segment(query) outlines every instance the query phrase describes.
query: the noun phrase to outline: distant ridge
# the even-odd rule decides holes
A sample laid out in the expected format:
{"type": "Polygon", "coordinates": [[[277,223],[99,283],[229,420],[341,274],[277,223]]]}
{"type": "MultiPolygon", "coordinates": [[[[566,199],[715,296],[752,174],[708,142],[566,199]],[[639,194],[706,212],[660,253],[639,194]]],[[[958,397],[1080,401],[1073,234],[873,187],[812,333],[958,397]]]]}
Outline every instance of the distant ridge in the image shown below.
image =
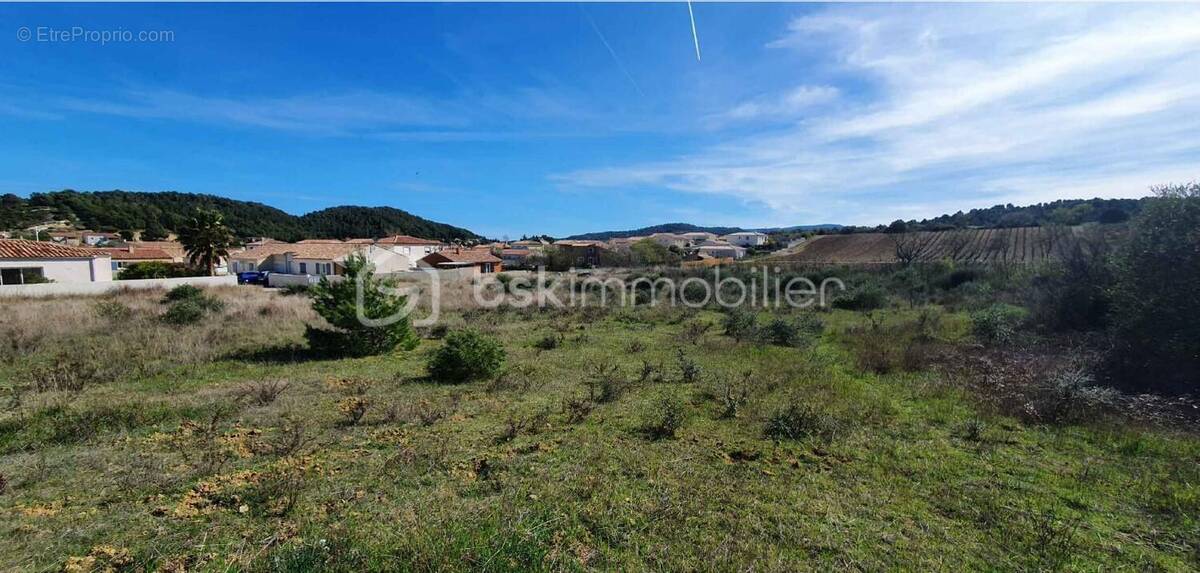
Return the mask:
{"type": "Polygon", "coordinates": [[[33,193],[28,200],[10,194],[0,197],[4,208],[0,216],[0,227],[16,230],[51,220],[71,220],[79,227],[107,231],[134,230],[177,231],[196,208],[212,209],[222,213],[228,226],[240,237],[268,237],[288,241],[311,239],[375,238],[396,234],[405,234],[444,241],[480,239],[478,235],[466,229],[425,219],[402,210],[388,207],[337,206],[297,216],[261,203],[236,200],[212,195],[171,192],[137,192],[119,191],[83,192],[66,190],[46,193],[33,193]]]}
{"type": "Polygon", "coordinates": [[[656,233],[671,233],[706,232],[722,235],[736,232],[753,231],[768,233],[819,230],[834,230],[842,228],[842,225],[833,224],[804,225],[788,227],[765,228],[717,227],[707,227],[684,223],[669,223],[623,231],[610,231],[586,233],[564,237],[564,239],[583,240],[604,240],[648,235],[656,233]]]}

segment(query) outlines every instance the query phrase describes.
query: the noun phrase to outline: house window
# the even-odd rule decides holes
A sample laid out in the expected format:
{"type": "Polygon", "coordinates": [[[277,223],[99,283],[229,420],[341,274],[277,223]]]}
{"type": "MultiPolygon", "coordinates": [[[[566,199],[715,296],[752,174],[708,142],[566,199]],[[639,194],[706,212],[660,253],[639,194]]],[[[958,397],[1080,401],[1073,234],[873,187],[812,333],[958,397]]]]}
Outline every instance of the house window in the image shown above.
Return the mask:
{"type": "Polygon", "coordinates": [[[307,274],[307,264],[303,262],[302,262],[300,263],[299,264],[299,273],[302,274],[307,274]]]}
{"type": "Polygon", "coordinates": [[[0,269],[0,284],[7,285],[34,283],[41,283],[45,281],[42,267],[33,267],[31,268],[8,268],[0,269]]]}
{"type": "Polygon", "coordinates": [[[489,273],[493,272],[493,267],[492,263],[483,263],[482,266],[482,272],[485,273],[489,273]]]}

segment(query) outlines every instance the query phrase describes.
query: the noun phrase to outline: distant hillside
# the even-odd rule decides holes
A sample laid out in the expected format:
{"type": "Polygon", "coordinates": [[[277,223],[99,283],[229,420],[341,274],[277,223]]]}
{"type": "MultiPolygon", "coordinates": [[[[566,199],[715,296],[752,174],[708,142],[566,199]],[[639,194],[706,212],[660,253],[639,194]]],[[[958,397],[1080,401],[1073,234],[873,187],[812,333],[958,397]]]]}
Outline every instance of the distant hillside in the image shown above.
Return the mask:
{"type": "Polygon", "coordinates": [[[738,227],[705,227],[684,223],[668,223],[625,231],[612,231],[588,233],[570,236],[564,239],[585,240],[607,240],[613,238],[622,238],[638,236],[644,236],[656,233],[674,233],[678,234],[692,232],[708,232],[720,235],[744,231],[757,231],[767,233],[801,231],[823,229],[839,229],[841,225],[831,224],[798,226],[783,228],[754,228],[750,229],[738,227]]]}
{"type": "Polygon", "coordinates": [[[943,215],[930,219],[902,221],[898,220],[887,226],[883,225],[871,227],[848,227],[840,230],[841,233],[891,231],[937,231],[966,228],[1008,228],[1055,225],[1079,225],[1089,223],[1116,223],[1123,222],[1139,212],[1146,199],[1108,199],[1094,198],[1061,200],[1024,206],[1006,204],[943,215]]]}
{"type": "Polygon", "coordinates": [[[407,234],[438,240],[477,239],[477,235],[465,229],[431,221],[391,207],[334,207],[298,217],[264,204],[208,195],[171,192],[129,192],[123,191],[83,192],[65,191],[35,194],[27,200],[11,195],[0,196],[0,228],[19,229],[47,220],[66,219],[74,221],[81,227],[107,231],[136,230],[176,231],[197,207],[217,210],[223,214],[228,225],[239,237],[265,236],[289,241],[310,238],[378,237],[393,234],[407,234]]]}

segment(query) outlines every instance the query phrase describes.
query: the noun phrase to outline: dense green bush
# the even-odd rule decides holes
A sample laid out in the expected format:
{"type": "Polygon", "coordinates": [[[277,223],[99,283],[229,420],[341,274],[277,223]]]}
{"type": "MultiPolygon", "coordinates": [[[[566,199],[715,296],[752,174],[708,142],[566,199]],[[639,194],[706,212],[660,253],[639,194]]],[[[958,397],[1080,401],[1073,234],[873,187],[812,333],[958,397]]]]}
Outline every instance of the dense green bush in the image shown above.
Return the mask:
{"type": "Polygon", "coordinates": [[[1027,313],[1024,309],[1003,303],[995,303],[987,308],[971,313],[971,317],[973,332],[982,342],[994,344],[1006,344],[1011,342],[1015,339],[1019,325],[1024,319],[1027,313]]]}
{"type": "Polygon", "coordinates": [[[194,324],[200,321],[209,313],[218,313],[225,309],[225,303],[220,299],[207,295],[203,290],[192,285],[180,285],[167,292],[161,302],[170,305],[168,309],[160,318],[165,322],[176,325],[185,325],[194,324]]]}
{"type": "Polygon", "coordinates": [[[162,316],[162,320],[170,324],[179,325],[185,325],[194,324],[203,319],[207,312],[205,307],[199,299],[187,299],[173,303],[162,316]]]}
{"type": "Polygon", "coordinates": [[[163,298],[163,302],[167,303],[203,297],[204,293],[201,289],[193,285],[184,284],[175,287],[169,290],[163,298]]]}
{"type": "Polygon", "coordinates": [[[1061,260],[1048,265],[1033,277],[1023,295],[1031,311],[1031,322],[1042,330],[1054,332],[1099,330],[1106,326],[1110,318],[1112,285],[1115,279],[1111,257],[1116,235],[1101,229],[1092,229],[1076,237],[1070,234],[1058,248],[1062,253],[1061,260]]]}
{"type": "Polygon", "coordinates": [[[505,352],[500,343],[474,330],[458,330],[447,335],[444,346],[433,353],[428,363],[429,376],[440,383],[460,383],[491,378],[501,373],[505,360],[505,352]]]}
{"type": "Polygon", "coordinates": [[[767,323],[759,332],[759,337],[763,342],[780,346],[795,347],[812,345],[823,330],[823,325],[820,319],[810,314],[803,314],[793,319],[776,318],[767,323]]]}
{"type": "Polygon", "coordinates": [[[740,342],[754,337],[756,332],[756,318],[754,312],[740,308],[729,308],[722,320],[724,334],[731,337],[740,342]]]}
{"type": "Polygon", "coordinates": [[[835,437],[839,429],[839,424],[837,419],[807,403],[792,399],[786,406],[775,411],[768,419],[764,427],[764,434],[767,438],[797,440],[813,437],[829,440],[835,437]]]}
{"type": "Polygon", "coordinates": [[[306,337],[312,350],[325,355],[363,356],[387,353],[399,349],[410,350],[420,342],[407,315],[407,297],[395,293],[394,281],[376,278],[372,268],[361,255],[355,254],[346,260],[343,280],[337,281],[324,277],[309,289],[313,309],[334,328],[326,329],[307,326],[306,337]]]}
{"type": "Polygon", "coordinates": [[[199,276],[204,272],[189,267],[181,263],[151,262],[141,262],[131,264],[121,269],[114,278],[120,280],[153,279],[199,276]]]}
{"type": "Polygon", "coordinates": [[[1200,182],[1155,189],[1156,197],[1148,201],[1133,222],[1131,235],[1115,257],[1115,285],[1112,291],[1113,316],[1112,321],[1113,348],[1109,357],[1110,372],[1122,383],[1140,388],[1150,388],[1184,392],[1200,390],[1200,297],[1197,290],[1200,283],[1200,182]]]}
{"type": "Polygon", "coordinates": [[[849,310],[865,311],[883,308],[887,303],[887,294],[878,284],[868,283],[847,293],[840,294],[834,298],[832,304],[834,308],[849,310]]]}

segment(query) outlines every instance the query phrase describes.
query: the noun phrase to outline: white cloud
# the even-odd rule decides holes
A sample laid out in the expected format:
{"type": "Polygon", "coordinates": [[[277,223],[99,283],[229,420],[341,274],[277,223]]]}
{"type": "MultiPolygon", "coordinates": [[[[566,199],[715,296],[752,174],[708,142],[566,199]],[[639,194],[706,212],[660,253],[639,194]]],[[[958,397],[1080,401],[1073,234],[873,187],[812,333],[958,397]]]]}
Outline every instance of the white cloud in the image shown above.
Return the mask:
{"type": "Polygon", "coordinates": [[[741,103],[720,117],[721,119],[732,120],[745,120],[763,117],[776,120],[787,119],[811,108],[835,100],[839,94],[837,87],[800,85],[790,91],[779,96],[765,96],[741,103]]]}
{"type": "MultiPolygon", "coordinates": [[[[819,50],[834,59],[827,63],[869,85],[869,100],[796,124],[781,121],[779,129],[731,141],[688,156],[646,164],[588,169],[556,177],[566,184],[607,187],[658,186],[688,192],[730,195],[766,205],[774,214],[818,214],[817,219],[875,223],[930,206],[974,205],[1008,196],[1036,202],[1099,188],[1112,195],[1117,183],[1129,197],[1143,194],[1148,186],[1200,173],[1200,78],[1200,8],[1193,6],[973,6],[840,6],[792,22],[785,37],[769,43],[770,49],[819,50]]],[[[744,117],[764,117],[770,105],[761,103],[743,109],[744,117]]],[[[782,106],[787,93],[763,101],[782,106]]]]}

